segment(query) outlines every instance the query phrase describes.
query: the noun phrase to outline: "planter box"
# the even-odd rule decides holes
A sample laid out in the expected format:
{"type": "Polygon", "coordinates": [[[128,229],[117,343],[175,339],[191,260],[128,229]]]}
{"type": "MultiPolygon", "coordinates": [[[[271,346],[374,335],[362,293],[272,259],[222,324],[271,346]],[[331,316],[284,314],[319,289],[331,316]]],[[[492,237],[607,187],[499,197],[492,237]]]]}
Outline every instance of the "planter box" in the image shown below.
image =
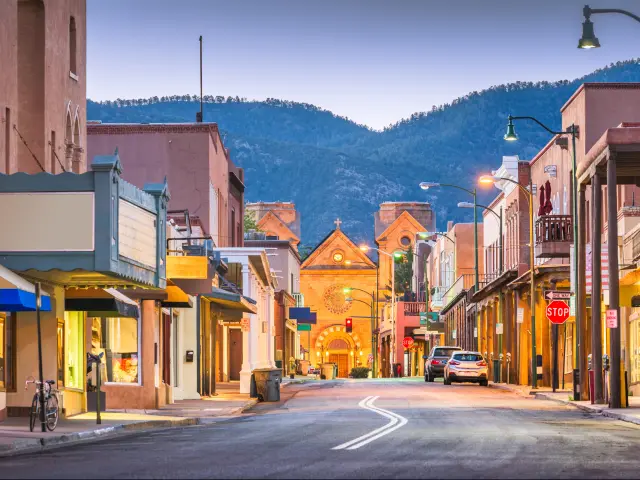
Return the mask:
{"type": "MultiPolygon", "coordinates": [[[[97,412],[97,392],[87,392],[87,412],[97,412]]],[[[106,403],[106,392],[102,391],[100,393],[100,408],[101,412],[107,410],[106,403]]]]}

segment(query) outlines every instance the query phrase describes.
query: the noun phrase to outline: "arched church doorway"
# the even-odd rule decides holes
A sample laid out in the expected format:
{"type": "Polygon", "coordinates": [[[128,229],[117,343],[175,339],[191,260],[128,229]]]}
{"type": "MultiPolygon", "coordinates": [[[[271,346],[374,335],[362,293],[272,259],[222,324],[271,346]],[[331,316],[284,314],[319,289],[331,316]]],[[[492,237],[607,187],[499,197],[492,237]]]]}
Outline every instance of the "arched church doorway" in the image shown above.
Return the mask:
{"type": "Polygon", "coordinates": [[[325,362],[335,363],[338,367],[338,377],[343,378],[347,378],[354,367],[360,366],[360,361],[362,357],[361,345],[357,335],[346,332],[344,327],[334,325],[325,330],[319,337],[317,341],[318,354],[322,356],[325,362]]]}

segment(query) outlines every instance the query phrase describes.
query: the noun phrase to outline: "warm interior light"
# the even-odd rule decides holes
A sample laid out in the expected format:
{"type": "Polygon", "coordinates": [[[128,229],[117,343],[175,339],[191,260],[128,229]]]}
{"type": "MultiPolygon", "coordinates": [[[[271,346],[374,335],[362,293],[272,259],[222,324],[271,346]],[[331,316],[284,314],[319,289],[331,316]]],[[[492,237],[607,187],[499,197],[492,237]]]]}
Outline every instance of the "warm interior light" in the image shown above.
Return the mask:
{"type": "Polygon", "coordinates": [[[316,354],[319,358],[320,355],[320,352],[316,352],[316,354]]]}
{"type": "Polygon", "coordinates": [[[344,264],[345,262],[345,266],[346,265],[348,266],[352,264],[352,261],[350,260],[345,260],[344,264]]]}

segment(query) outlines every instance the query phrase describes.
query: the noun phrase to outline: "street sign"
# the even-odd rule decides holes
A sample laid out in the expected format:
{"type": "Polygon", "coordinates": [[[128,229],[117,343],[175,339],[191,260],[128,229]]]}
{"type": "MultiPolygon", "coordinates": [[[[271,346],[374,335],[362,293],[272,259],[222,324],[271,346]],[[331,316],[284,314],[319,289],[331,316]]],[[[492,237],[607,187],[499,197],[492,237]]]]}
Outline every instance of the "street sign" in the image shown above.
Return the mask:
{"type": "Polygon", "coordinates": [[[455,339],[457,338],[457,332],[456,330],[452,330],[452,338],[455,339]]]}
{"type": "Polygon", "coordinates": [[[474,327],[474,338],[477,338],[478,336],[478,331],[477,327],[474,327]]]}
{"type": "Polygon", "coordinates": [[[566,302],[558,300],[554,300],[547,306],[546,311],[546,315],[550,322],[556,324],[562,324],[566,321],[569,316],[570,311],[569,306],[566,302]]]}
{"type": "Polygon", "coordinates": [[[572,297],[572,292],[568,291],[561,291],[547,290],[544,292],[544,296],[546,300],[552,300],[556,299],[561,300],[568,300],[572,297]]]}
{"type": "Polygon", "coordinates": [[[495,329],[495,333],[499,335],[504,333],[504,330],[503,323],[496,323],[495,329]]]}
{"type": "Polygon", "coordinates": [[[241,319],[241,331],[244,332],[249,332],[250,330],[250,319],[245,317],[241,319]]]}
{"type": "Polygon", "coordinates": [[[426,325],[427,323],[427,312],[419,312],[419,315],[420,325],[426,325]]]}
{"type": "Polygon", "coordinates": [[[517,323],[521,324],[524,323],[524,309],[522,308],[517,308],[517,323]]]}
{"type": "Polygon", "coordinates": [[[611,309],[606,311],[606,324],[607,328],[618,328],[618,319],[617,310],[611,309]]]}
{"type": "Polygon", "coordinates": [[[297,331],[311,331],[311,324],[297,324],[297,331]]]}
{"type": "Polygon", "coordinates": [[[411,337],[404,337],[402,344],[405,349],[411,348],[413,346],[414,342],[413,338],[411,337]]]}

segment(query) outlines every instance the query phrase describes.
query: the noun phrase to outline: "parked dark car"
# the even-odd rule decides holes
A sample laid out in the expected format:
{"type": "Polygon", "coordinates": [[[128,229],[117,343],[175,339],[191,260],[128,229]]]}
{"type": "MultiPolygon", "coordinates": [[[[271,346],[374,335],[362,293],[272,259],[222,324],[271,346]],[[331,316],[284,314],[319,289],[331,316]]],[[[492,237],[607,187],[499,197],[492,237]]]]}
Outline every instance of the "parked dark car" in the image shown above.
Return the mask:
{"type": "Polygon", "coordinates": [[[438,377],[444,377],[444,368],[454,351],[461,351],[461,348],[456,346],[437,346],[432,348],[431,352],[425,362],[425,382],[433,382],[438,377]]]}

